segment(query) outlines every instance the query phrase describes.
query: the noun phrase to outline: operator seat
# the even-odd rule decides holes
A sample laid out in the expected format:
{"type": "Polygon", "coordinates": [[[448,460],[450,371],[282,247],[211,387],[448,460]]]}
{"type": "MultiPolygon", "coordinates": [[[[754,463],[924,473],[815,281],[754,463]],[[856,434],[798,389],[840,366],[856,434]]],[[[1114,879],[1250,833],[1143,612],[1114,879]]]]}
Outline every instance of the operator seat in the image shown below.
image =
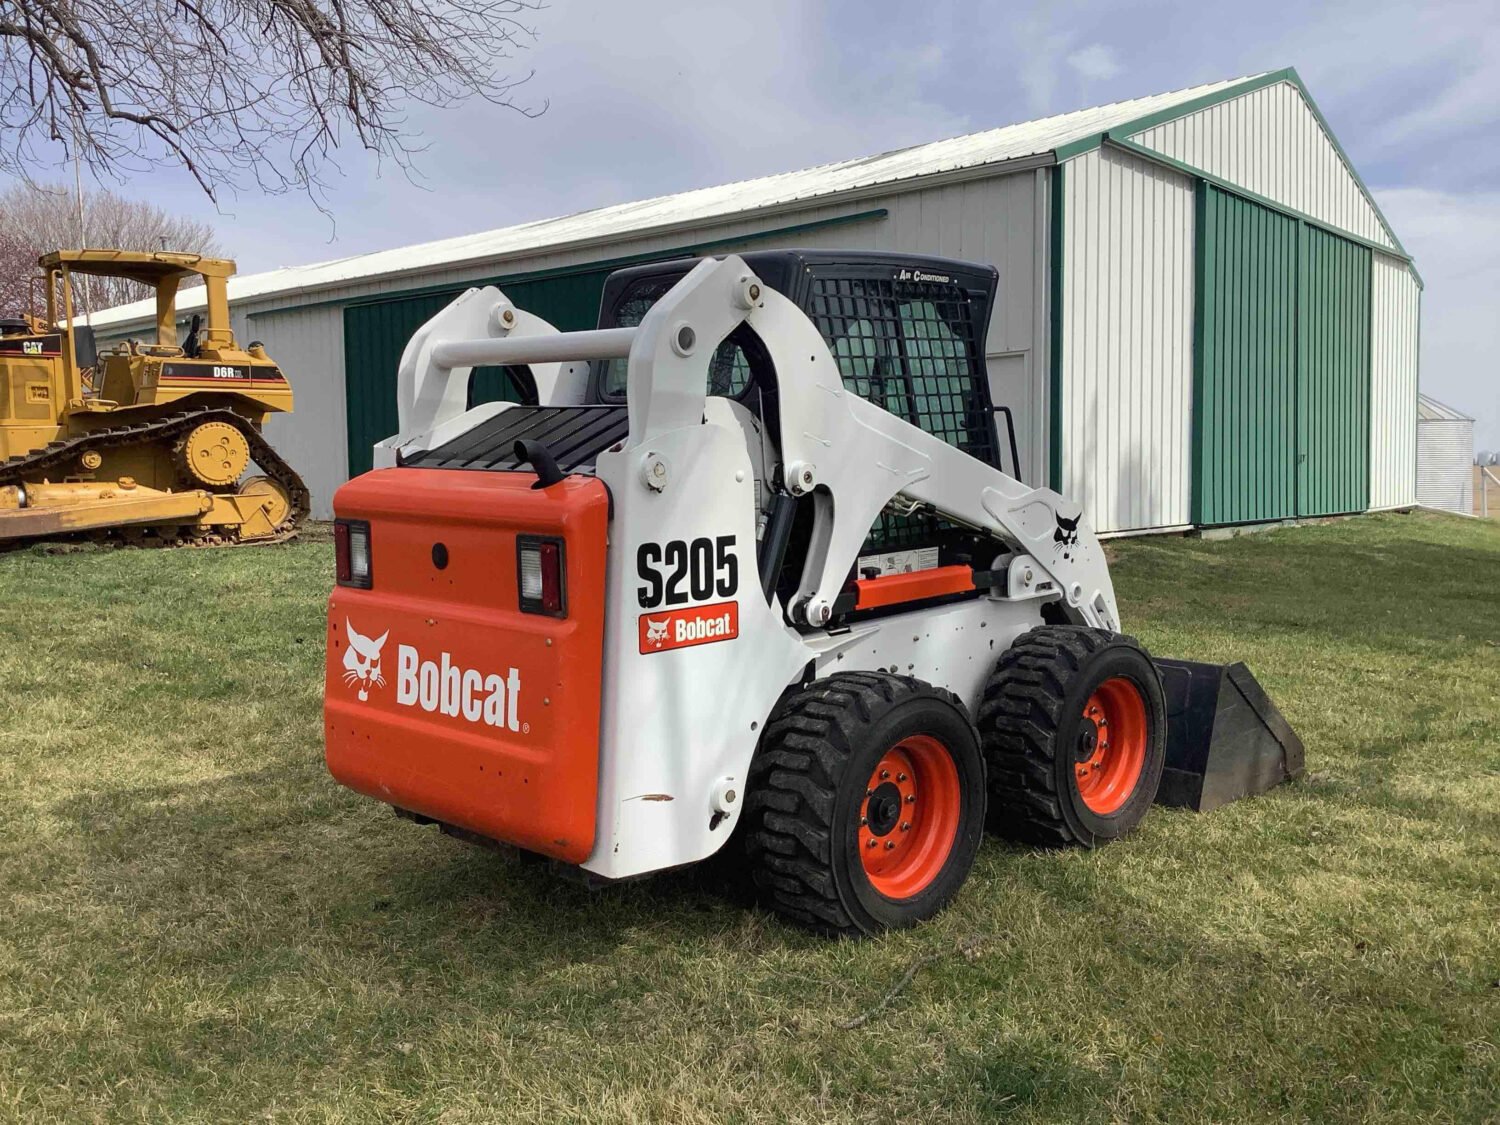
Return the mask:
{"type": "Polygon", "coordinates": [[[200,352],[200,341],[199,336],[202,320],[200,314],[193,314],[188,332],[181,345],[185,357],[193,359],[199,358],[200,352]]]}

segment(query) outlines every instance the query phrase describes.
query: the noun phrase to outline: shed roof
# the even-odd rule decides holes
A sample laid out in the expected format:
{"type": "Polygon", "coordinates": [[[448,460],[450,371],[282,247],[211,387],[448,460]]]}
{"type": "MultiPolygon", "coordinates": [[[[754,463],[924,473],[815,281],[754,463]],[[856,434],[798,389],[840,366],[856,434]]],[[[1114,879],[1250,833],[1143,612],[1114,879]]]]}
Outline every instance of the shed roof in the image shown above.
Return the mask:
{"type": "MultiPolygon", "coordinates": [[[[447,239],[233,278],[227,287],[230,301],[282,297],[471,263],[490,263],[580,245],[732,219],[745,213],[809,203],[848,192],[1028,158],[1070,153],[1106,132],[1146,118],[1200,107],[1204,100],[1234,96],[1240,87],[1258,83],[1278,72],[1268,72],[1095,107],[869,156],[743,181],[585,211],[447,239]]],[[[124,323],[155,316],[151,302],[138,302],[93,314],[95,326],[124,323]]],[[[179,299],[180,312],[202,306],[202,293],[186,292],[179,299]]]]}
{"type": "Polygon", "coordinates": [[[1418,409],[1418,421],[1475,421],[1472,417],[1464,414],[1424,394],[1419,394],[1418,409]]]}

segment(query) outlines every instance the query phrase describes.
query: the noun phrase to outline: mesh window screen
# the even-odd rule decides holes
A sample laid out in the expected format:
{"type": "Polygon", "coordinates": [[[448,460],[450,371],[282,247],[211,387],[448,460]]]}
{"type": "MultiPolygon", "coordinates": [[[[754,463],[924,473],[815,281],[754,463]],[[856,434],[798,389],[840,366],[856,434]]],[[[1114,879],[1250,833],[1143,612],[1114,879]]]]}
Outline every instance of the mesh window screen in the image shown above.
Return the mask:
{"type": "MultiPolygon", "coordinates": [[[[982,375],[972,309],[965,291],[957,285],[878,278],[813,277],[809,313],[830,347],[847,389],[986,463],[997,464],[997,446],[982,375]]],[[[949,525],[930,515],[902,517],[886,513],[870,534],[864,554],[934,544],[949,525]]]]}
{"type": "MultiPolygon", "coordinates": [[[[716,350],[709,363],[707,390],[709,396],[736,397],[746,389],[750,375],[749,363],[740,347],[727,339],[716,350]]],[[[615,309],[615,327],[637,327],[652,306],[681,279],[676,277],[641,279],[627,289],[615,309]]],[[[610,399],[625,396],[628,360],[620,358],[608,361],[601,386],[603,394],[610,399]]]]}

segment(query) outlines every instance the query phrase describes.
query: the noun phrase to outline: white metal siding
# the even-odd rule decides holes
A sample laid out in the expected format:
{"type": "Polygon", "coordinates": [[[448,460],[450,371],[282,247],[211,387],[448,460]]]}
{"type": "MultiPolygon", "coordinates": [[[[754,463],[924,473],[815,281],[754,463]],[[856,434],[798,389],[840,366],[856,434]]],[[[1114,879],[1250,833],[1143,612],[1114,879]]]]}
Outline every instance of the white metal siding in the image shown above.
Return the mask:
{"type": "Polygon", "coordinates": [[[233,317],[236,336],[243,341],[259,339],[291,381],[295,406],[292,413],[274,415],[267,421],[266,436],[273,446],[300,474],[311,491],[314,518],[332,518],[332,493],[347,477],[347,447],[342,310],[334,306],[282,312],[270,317],[250,318],[246,324],[239,315],[233,317]]]}
{"type": "Polygon", "coordinates": [[[1409,506],[1417,501],[1417,467],[1418,333],[1420,294],[1416,280],[1405,263],[1377,254],[1373,255],[1371,318],[1372,339],[1371,354],[1370,508],[1375,509],[1409,506]]]}
{"type": "Polygon", "coordinates": [[[1449,421],[1423,420],[1418,424],[1417,497],[1420,504],[1465,513],[1473,512],[1473,466],[1474,455],[1473,422],[1468,420],[1449,421]]]}
{"type": "Polygon", "coordinates": [[[1137,143],[1343,230],[1394,249],[1394,242],[1375,209],[1298,89],[1289,82],[1281,82],[1143,131],[1131,138],[1137,143]]]}
{"type": "Polygon", "coordinates": [[[1194,193],[1191,179],[1116,150],[1102,149],[1066,163],[1064,176],[1062,334],[1062,492],[1081,502],[1096,531],[1109,532],[1177,526],[1190,522],[1191,457],[1192,338],[1194,299],[1194,193]]]}

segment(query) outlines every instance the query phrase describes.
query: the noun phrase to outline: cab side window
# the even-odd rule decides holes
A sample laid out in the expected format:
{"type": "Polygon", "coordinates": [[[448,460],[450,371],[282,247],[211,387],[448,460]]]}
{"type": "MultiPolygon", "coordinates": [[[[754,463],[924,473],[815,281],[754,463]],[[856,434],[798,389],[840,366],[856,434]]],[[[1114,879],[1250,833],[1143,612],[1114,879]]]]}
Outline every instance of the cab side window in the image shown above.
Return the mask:
{"type": "Polygon", "coordinates": [[[810,313],[831,348],[847,389],[990,464],[998,463],[969,300],[957,285],[872,278],[814,277],[810,313]]]}
{"type": "Polygon", "coordinates": [[[968,342],[955,331],[932,300],[905,302],[898,309],[903,347],[911,374],[915,410],[920,428],[962,448],[969,444],[970,437],[966,430],[969,408],[967,398],[971,369],[968,342]]]}
{"type": "MultiPolygon", "coordinates": [[[[927,281],[903,281],[896,278],[814,276],[808,312],[827,341],[847,389],[980,460],[998,466],[998,449],[968,293],[955,284],[927,281]]],[[[862,555],[931,546],[950,538],[951,526],[929,514],[902,516],[884,512],[871,532],[862,555]]]]}

